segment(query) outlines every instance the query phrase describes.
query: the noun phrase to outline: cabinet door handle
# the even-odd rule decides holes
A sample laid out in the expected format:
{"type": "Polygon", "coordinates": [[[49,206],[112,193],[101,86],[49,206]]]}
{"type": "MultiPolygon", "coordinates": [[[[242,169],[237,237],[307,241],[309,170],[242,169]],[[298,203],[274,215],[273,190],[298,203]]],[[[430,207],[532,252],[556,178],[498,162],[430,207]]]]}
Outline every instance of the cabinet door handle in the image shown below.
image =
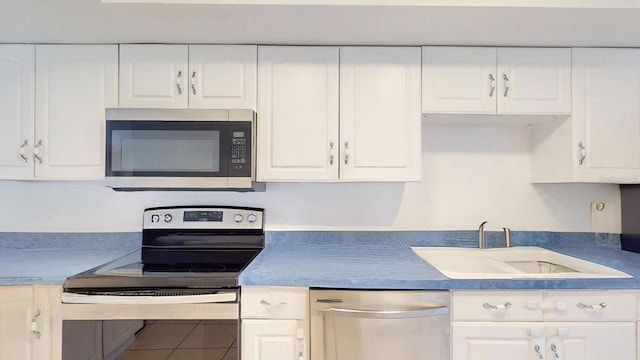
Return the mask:
{"type": "MultiPolygon", "coordinates": [[[[260,302],[260,304],[267,307],[271,307],[273,305],[270,302],[264,299],[263,298],[260,302]]],[[[287,302],[280,302],[275,306],[282,306],[287,305],[287,302]]]]}
{"type": "Polygon", "coordinates": [[[196,95],[195,78],[196,80],[196,71],[193,71],[191,78],[191,86],[193,95],[196,95]]]}
{"type": "Polygon", "coordinates": [[[510,80],[509,79],[506,74],[503,74],[504,86],[504,97],[506,97],[508,96],[508,92],[510,88],[509,83],[510,80]]]}
{"type": "Polygon", "coordinates": [[[495,79],[494,75],[490,73],[489,75],[490,85],[489,89],[490,89],[489,93],[489,97],[493,97],[493,95],[495,91],[496,88],[495,83],[495,79]]]}
{"type": "Polygon", "coordinates": [[[554,355],[555,359],[560,359],[559,355],[558,350],[555,344],[551,344],[550,348],[554,355]]]}
{"type": "Polygon", "coordinates": [[[534,351],[535,351],[537,355],[539,360],[543,360],[544,358],[542,351],[539,345],[537,343],[534,347],[534,351]]]}
{"type": "Polygon", "coordinates": [[[328,145],[330,145],[329,162],[330,165],[333,165],[334,163],[334,157],[335,159],[334,150],[334,143],[333,141],[328,145]]]}
{"type": "Polygon", "coordinates": [[[182,71],[178,71],[178,74],[176,78],[176,85],[178,94],[181,95],[182,93],[182,71]]]}
{"type": "Polygon", "coordinates": [[[606,303],[602,303],[591,305],[586,305],[582,303],[578,303],[576,306],[580,309],[581,309],[601,310],[607,307],[607,305],[606,303]]]}
{"type": "Polygon", "coordinates": [[[345,141],[344,146],[345,144],[345,157],[344,161],[345,165],[348,165],[349,161],[349,145],[348,141],[345,141]]]}
{"type": "Polygon", "coordinates": [[[37,144],[34,147],[33,151],[33,155],[37,162],[40,164],[44,161],[43,160],[42,156],[40,156],[40,149],[43,145],[43,144],[42,140],[38,140],[37,144]]]}
{"type": "Polygon", "coordinates": [[[579,160],[578,158],[579,165],[583,165],[584,161],[586,157],[586,148],[581,141],[578,145],[579,155],[579,160]]]}
{"type": "Polygon", "coordinates": [[[506,302],[503,304],[493,305],[488,303],[484,303],[483,306],[483,308],[487,309],[500,310],[504,310],[508,309],[512,307],[512,303],[508,302],[506,302]]]}
{"type": "Polygon", "coordinates": [[[24,140],[22,144],[19,148],[19,152],[18,153],[24,163],[28,163],[28,159],[26,155],[26,149],[28,145],[28,140],[24,140]]]}
{"type": "Polygon", "coordinates": [[[37,330],[37,319],[41,314],[41,313],[40,309],[36,309],[36,312],[31,321],[31,331],[34,336],[39,339],[41,337],[41,333],[37,330]]]}

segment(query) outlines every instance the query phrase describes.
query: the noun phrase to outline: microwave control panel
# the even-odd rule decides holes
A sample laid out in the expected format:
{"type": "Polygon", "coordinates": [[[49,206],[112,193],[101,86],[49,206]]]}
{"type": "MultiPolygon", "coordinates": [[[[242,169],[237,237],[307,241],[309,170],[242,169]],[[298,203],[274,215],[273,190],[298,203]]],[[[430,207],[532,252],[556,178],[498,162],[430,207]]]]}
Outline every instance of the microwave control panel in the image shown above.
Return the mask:
{"type": "Polygon", "coordinates": [[[231,141],[230,148],[230,153],[229,176],[234,177],[250,177],[251,173],[252,153],[251,154],[252,142],[252,122],[239,121],[237,122],[230,122],[230,137],[231,141]]]}

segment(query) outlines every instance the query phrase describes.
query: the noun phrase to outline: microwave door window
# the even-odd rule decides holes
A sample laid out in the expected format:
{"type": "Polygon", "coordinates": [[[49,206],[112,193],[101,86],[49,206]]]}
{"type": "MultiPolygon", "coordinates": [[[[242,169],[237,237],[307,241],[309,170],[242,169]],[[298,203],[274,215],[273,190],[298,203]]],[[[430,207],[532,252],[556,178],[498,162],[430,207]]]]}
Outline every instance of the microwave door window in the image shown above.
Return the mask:
{"type": "Polygon", "coordinates": [[[212,130],[113,130],[111,139],[112,171],[116,172],[140,175],[157,176],[224,176],[221,172],[221,131],[212,130]]]}

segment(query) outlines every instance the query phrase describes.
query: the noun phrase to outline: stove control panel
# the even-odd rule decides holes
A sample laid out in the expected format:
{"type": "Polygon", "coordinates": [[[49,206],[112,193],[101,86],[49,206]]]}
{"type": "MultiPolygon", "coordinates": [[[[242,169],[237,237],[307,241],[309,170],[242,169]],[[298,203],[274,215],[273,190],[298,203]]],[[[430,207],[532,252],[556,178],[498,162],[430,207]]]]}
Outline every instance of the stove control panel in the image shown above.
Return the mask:
{"type": "Polygon", "coordinates": [[[143,223],[143,229],[174,229],[178,228],[191,229],[263,229],[263,209],[253,208],[231,207],[167,207],[165,208],[152,208],[144,210],[143,223]]]}

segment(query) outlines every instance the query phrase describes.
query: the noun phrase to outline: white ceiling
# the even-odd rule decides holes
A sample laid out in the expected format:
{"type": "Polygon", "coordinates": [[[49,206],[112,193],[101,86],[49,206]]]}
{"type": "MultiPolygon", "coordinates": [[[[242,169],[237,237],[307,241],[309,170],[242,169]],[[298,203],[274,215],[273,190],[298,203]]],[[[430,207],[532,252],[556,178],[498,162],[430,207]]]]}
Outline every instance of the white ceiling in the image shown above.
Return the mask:
{"type": "Polygon", "coordinates": [[[564,8],[484,6],[308,6],[272,5],[212,5],[194,4],[188,5],[103,3],[99,0],[0,0],[0,43],[119,43],[146,42],[169,43],[214,43],[352,45],[357,44],[384,45],[484,45],[507,46],[589,46],[640,47],[640,11],[637,7],[621,8],[564,8]]]}

